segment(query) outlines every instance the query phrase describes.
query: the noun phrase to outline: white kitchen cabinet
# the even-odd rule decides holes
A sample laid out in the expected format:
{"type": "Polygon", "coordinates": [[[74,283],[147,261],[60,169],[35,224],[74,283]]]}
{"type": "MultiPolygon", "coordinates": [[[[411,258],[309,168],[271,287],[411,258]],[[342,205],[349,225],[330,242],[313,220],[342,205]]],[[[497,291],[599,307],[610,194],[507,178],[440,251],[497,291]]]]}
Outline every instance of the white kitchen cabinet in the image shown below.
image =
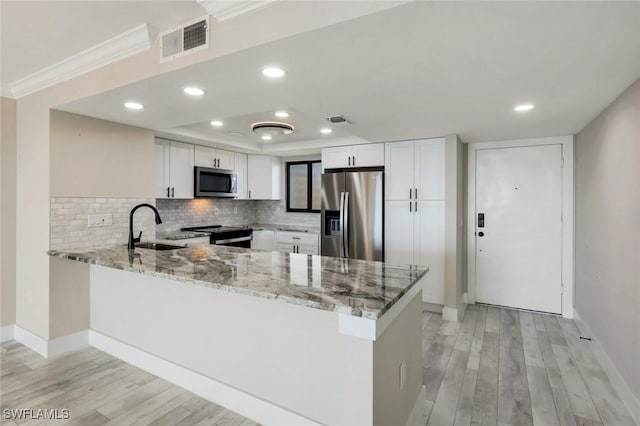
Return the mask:
{"type": "Polygon", "coordinates": [[[428,139],[426,140],[420,140],[415,142],[415,188],[417,191],[417,195],[414,194],[414,199],[421,200],[444,200],[445,172],[445,139],[428,139]]]}
{"type": "Polygon", "coordinates": [[[438,304],[444,304],[444,201],[385,201],[385,262],[390,264],[405,265],[410,264],[429,267],[429,271],[424,279],[423,296],[423,301],[438,304]]]}
{"type": "Polygon", "coordinates": [[[384,166],[384,144],[364,144],[362,145],[345,146],[326,148],[322,150],[322,165],[323,169],[362,167],[384,166]]]}
{"type": "Polygon", "coordinates": [[[445,168],[445,142],[443,138],[424,140],[387,143],[385,149],[385,261],[392,264],[411,264],[430,267],[424,280],[423,301],[438,304],[444,304],[444,190],[445,168]]]}
{"type": "Polygon", "coordinates": [[[252,249],[272,251],[276,251],[275,240],[275,230],[254,230],[252,236],[251,247],[252,249]]]}
{"type": "MultiPolygon", "coordinates": [[[[444,304],[444,264],[445,260],[444,251],[444,201],[417,201],[417,210],[414,214],[414,264],[429,267],[429,271],[425,277],[423,291],[423,301],[438,304],[444,304]]],[[[414,210],[416,207],[416,203],[414,203],[414,210]]]]}
{"type": "Polygon", "coordinates": [[[444,200],[445,162],[445,140],[442,138],[413,141],[385,143],[385,200],[444,200]]]}
{"type": "Polygon", "coordinates": [[[315,233],[311,233],[287,231],[276,231],[276,247],[278,251],[290,253],[296,253],[316,255],[319,254],[319,236],[315,233]]]}
{"type": "Polygon", "coordinates": [[[351,166],[351,158],[353,154],[352,146],[342,146],[336,147],[322,149],[321,157],[322,165],[323,169],[340,168],[345,168],[351,166]]]}
{"type": "Polygon", "coordinates": [[[195,165],[198,166],[230,170],[234,170],[235,166],[234,153],[230,151],[223,150],[197,145],[195,147],[195,165]]]}
{"type": "Polygon", "coordinates": [[[249,154],[247,157],[247,187],[249,199],[264,200],[280,200],[282,191],[282,163],[279,158],[266,155],[261,155],[249,154]]]}
{"type": "Polygon", "coordinates": [[[394,265],[414,265],[414,223],[413,202],[405,201],[385,201],[385,262],[394,265]]]}
{"type": "Polygon", "coordinates": [[[156,139],[155,144],[155,192],[156,198],[174,198],[189,199],[193,198],[194,184],[194,145],[161,139],[156,139]]]}
{"type": "Polygon", "coordinates": [[[244,199],[248,198],[247,177],[247,155],[240,153],[234,153],[234,169],[236,173],[237,177],[237,199],[244,199]]]}
{"type": "Polygon", "coordinates": [[[353,162],[352,166],[359,167],[365,167],[384,166],[384,144],[364,144],[362,145],[357,145],[353,146],[353,162]]]}

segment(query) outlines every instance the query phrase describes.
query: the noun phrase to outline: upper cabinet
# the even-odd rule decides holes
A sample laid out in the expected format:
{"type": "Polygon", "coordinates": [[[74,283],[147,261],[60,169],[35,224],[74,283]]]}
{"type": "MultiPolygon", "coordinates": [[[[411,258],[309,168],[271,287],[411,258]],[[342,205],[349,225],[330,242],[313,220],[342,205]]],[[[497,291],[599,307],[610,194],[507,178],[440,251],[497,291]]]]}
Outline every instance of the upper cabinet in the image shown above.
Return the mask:
{"type": "Polygon", "coordinates": [[[237,177],[237,199],[248,199],[247,174],[247,154],[238,153],[234,153],[234,158],[235,170],[237,177]]]}
{"type": "Polygon", "coordinates": [[[176,198],[189,199],[194,197],[194,145],[161,139],[156,139],[155,144],[155,194],[156,198],[176,198]]]}
{"type": "Polygon", "coordinates": [[[222,150],[203,146],[195,145],[195,166],[231,170],[235,170],[235,162],[234,153],[230,151],[222,150]]]}
{"type": "Polygon", "coordinates": [[[362,167],[385,166],[385,153],[384,144],[364,144],[362,145],[345,146],[326,148],[322,150],[322,163],[323,169],[362,167]]]}
{"type": "Polygon", "coordinates": [[[264,200],[280,200],[282,191],[282,163],[279,158],[266,155],[261,155],[249,154],[247,157],[247,186],[249,199],[264,200]]]}
{"type": "Polygon", "coordinates": [[[445,162],[445,140],[441,138],[414,141],[385,143],[385,199],[390,200],[444,200],[445,162]]]}

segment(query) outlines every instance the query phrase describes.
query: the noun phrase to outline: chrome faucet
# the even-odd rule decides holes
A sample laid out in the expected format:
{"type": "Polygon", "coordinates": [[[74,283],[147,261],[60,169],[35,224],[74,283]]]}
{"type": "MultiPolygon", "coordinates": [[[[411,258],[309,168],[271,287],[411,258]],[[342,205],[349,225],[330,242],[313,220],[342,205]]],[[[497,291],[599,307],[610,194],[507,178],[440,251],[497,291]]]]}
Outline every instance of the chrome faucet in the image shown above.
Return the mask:
{"type": "Polygon", "coordinates": [[[133,217],[136,210],[142,207],[149,207],[154,211],[155,215],[155,221],[157,225],[162,223],[158,210],[152,205],[145,203],[134,206],[130,213],[129,225],[128,250],[134,250],[136,242],[140,242],[142,233],[140,230],[139,236],[136,238],[133,237],[133,217]]]}

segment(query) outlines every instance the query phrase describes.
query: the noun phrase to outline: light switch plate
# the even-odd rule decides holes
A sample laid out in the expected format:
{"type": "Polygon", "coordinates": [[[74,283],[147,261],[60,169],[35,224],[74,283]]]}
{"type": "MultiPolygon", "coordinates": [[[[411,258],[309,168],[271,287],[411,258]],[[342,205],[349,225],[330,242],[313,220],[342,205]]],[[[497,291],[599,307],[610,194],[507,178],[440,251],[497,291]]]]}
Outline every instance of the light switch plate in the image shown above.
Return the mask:
{"type": "Polygon", "coordinates": [[[94,214],[92,215],[88,215],[88,227],[99,227],[112,226],[112,214],[94,214]]]}

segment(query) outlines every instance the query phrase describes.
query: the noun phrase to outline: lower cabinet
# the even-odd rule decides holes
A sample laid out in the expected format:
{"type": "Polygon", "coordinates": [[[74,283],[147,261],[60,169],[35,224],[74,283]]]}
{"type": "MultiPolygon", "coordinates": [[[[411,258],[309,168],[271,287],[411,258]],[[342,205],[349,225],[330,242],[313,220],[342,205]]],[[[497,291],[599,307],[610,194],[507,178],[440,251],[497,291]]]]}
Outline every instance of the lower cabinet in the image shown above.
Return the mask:
{"type": "Polygon", "coordinates": [[[406,201],[386,201],[385,206],[385,262],[391,264],[405,265],[412,264],[429,267],[429,271],[426,276],[423,291],[423,301],[431,303],[444,304],[444,254],[445,250],[444,233],[444,200],[428,201],[406,201]]]}
{"type": "Polygon", "coordinates": [[[275,230],[254,230],[251,243],[251,249],[271,251],[276,251],[275,240],[275,230]]]}
{"type": "Polygon", "coordinates": [[[279,251],[289,253],[296,253],[318,255],[319,253],[319,236],[315,233],[310,233],[286,231],[277,231],[276,236],[276,250],[279,251]]]}

